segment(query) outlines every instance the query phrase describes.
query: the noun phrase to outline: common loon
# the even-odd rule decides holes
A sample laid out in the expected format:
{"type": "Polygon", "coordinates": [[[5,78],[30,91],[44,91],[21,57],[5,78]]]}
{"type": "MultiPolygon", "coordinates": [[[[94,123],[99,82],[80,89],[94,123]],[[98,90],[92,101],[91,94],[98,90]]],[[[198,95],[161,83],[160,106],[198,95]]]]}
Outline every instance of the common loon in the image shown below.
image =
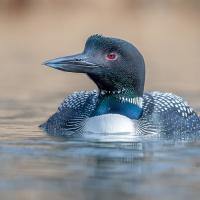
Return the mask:
{"type": "Polygon", "coordinates": [[[46,62],[44,64],[53,68],[68,72],[85,73],[96,83],[99,90],[75,92],[64,99],[56,113],[51,116],[48,121],[40,126],[49,133],[56,135],[63,135],[67,136],[76,133],[83,133],[87,132],[94,133],[123,133],[128,132],[134,135],[161,134],[166,136],[170,135],[189,134],[200,130],[200,118],[191,107],[178,96],[171,93],[151,92],[144,93],[145,71],[145,65],[143,57],[136,47],[126,41],[116,38],[106,37],[99,35],[93,35],[88,38],[83,52],[75,55],[57,58],[46,62]]]}

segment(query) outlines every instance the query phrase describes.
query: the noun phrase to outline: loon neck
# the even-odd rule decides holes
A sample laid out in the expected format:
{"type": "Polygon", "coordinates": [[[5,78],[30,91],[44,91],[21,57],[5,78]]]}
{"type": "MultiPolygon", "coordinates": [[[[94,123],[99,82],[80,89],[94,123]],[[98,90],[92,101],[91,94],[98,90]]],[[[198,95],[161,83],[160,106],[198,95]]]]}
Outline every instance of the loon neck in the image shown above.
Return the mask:
{"type": "Polygon", "coordinates": [[[127,103],[134,104],[140,107],[141,108],[142,108],[143,98],[137,95],[137,94],[134,90],[122,88],[123,89],[120,89],[112,91],[104,90],[100,90],[100,94],[101,98],[114,98],[119,101],[121,102],[119,103],[127,103]]]}
{"type": "Polygon", "coordinates": [[[127,89],[123,89],[113,91],[101,90],[100,91],[99,101],[95,112],[95,115],[100,115],[112,113],[115,114],[120,114],[132,119],[138,119],[141,117],[143,110],[143,98],[137,95],[136,95],[135,91],[134,91],[127,89]]]}

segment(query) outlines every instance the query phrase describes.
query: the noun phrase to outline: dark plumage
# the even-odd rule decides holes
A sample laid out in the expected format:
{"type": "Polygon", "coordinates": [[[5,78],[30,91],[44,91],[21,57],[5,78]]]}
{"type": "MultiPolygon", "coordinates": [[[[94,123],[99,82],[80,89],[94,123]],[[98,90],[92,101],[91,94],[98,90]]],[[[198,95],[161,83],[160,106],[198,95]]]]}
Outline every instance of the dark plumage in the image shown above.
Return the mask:
{"type": "Polygon", "coordinates": [[[188,137],[191,132],[196,132],[200,130],[200,120],[197,114],[179,97],[173,94],[156,92],[144,93],[145,69],[144,59],[138,50],[131,44],[123,40],[95,35],[88,38],[83,53],[71,56],[54,59],[46,62],[45,65],[61,70],[69,72],[85,73],[95,82],[98,87],[99,91],[87,91],[77,92],[67,96],[56,113],[51,117],[41,127],[49,133],[60,135],[70,135],[74,133],[84,133],[88,119],[92,119],[98,116],[105,116],[111,114],[121,115],[133,121],[135,129],[135,134],[156,134],[164,136],[179,135],[188,137]]]}

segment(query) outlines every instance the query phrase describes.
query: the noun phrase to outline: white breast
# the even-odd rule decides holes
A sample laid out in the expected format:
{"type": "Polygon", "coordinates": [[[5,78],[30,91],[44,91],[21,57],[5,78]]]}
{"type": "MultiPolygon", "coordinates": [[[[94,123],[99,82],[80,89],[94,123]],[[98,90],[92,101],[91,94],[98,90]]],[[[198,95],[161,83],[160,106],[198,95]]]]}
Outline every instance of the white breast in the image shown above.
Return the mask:
{"type": "Polygon", "coordinates": [[[103,115],[92,117],[86,120],[86,122],[84,128],[84,132],[101,133],[108,133],[106,134],[113,133],[123,133],[127,132],[132,133],[136,132],[136,125],[133,120],[125,116],[117,114],[106,114],[104,115],[103,115]]]}
{"type": "Polygon", "coordinates": [[[137,135],[137,125],[136,120],[132,120],[129,118],[125,116],[117,114],[106,114],[104,115],[103,115],[92,117],[86,120],[84,127],[84,137],[88,139],[92,139],[100,141],[128,141],[133,141],[135,136],[137,135]]]}

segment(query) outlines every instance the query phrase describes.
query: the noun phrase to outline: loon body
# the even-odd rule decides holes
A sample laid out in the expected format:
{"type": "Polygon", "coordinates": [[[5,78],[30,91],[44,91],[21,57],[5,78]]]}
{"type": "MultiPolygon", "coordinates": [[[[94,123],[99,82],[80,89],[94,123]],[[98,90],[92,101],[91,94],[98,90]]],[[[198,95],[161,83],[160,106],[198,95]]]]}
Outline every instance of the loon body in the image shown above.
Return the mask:
{"type": "Polygon", "coordinates": [[[44,64],[53,68],[68,72],[85,73],[96,83],[98,90],[76,92],[65,98],[63,102],[59,107],[57,112],[48,119],[49,120],[40,126],[49,133],[56,135],[63,135],[68,136],[77,133],[108,133],[112,134],[116,133],[128,133],[131,135],[148,135],[157,134],[165,136],[176,135],[188,135],[192,132],[198,132],[200,129],[200,118],[192,108],[181,98],[173,94],[169,93],[154,92],[144,93],[145,67],[143,58],[139,51],[131,44],[123,40],[95,35],[88,38],[83,52],[76,55],[58,58],[45,62],[44,64]]]}

